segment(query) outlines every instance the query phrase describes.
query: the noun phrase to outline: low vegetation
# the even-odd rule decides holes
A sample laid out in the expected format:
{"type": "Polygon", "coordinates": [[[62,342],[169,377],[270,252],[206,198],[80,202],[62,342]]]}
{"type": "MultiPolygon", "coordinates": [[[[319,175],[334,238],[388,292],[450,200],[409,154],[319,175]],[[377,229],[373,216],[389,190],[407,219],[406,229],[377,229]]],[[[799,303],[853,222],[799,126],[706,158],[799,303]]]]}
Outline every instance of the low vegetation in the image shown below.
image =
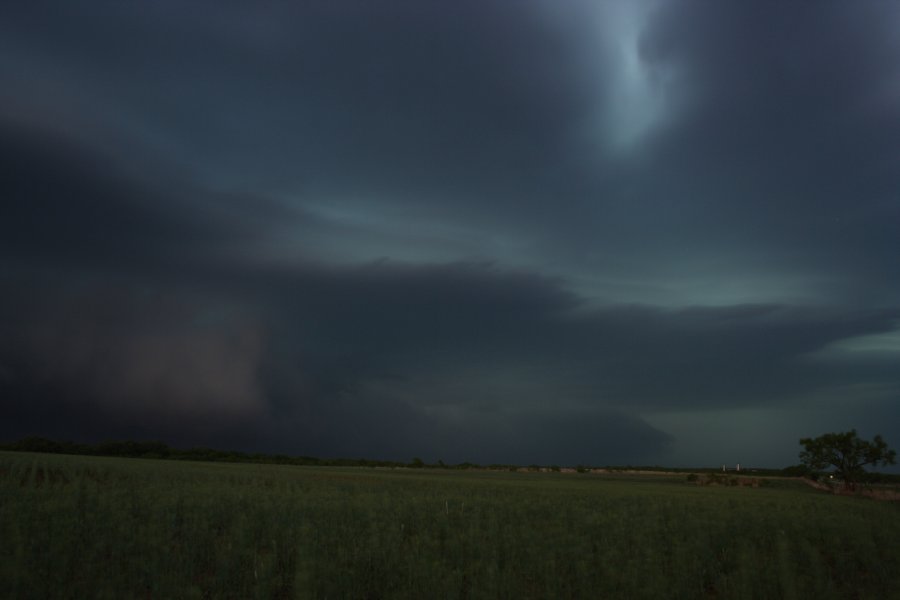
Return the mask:
{"type": "Polygon", "coordinates": [[[782,479],[761,487],[687,483],[685,475],[583,474],[435,469],[386,469],[204,463],[0,451],[0,598],[575,598],[896,598],[900,583],[900,504],[820,493],[796,480],[782,479]]]}

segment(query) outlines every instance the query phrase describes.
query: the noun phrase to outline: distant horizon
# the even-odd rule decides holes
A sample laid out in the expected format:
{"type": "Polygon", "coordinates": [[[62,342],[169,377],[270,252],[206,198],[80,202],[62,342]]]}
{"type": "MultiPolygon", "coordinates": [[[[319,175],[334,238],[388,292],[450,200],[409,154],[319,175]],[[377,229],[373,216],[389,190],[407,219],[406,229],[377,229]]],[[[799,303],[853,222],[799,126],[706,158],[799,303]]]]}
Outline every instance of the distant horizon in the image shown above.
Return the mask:
{"type": "MultiPolygon", "coordinates": [[[[66,439],[54,439],[37,436],[27,436],[16,440],[0,440],[0,450],[9,450],[9,446],[30,441],[49,442],[55,444],[68,444],[99,447],[105,444],[162,444],[169,450],[184,452],[208,450],[225,454],[239,454],[244,456],[277,459],[281,457],[300,460],[305,459],[318,461],[388,463],[392,466],[400,466],[411,467],[419,458],[423,463],[422,468],[440,468],[440,463],[449,468],[457,468],[464,465],[469,465],[476,468],[509,467],[523,468],[536,467],[543,469],[559,468],[574,469],[585,467],[589,469],[638,470],[648,471],[653,469],[694,471],[721,471],[723,465],[707,465],[621,464],[594,462],[566,464],[517,463],[462,461],[457,462],[445,461],[440,458],[430,459],[414,456],[406,460],[374,457],[354,456],[325,456],[297,455],[257,451],[250,449],[244,450],[198,446],[173,446],[161,440],[143,439],[108,439],[91,442],[66,439]]],[[[780,471],[800,465],[800,462],[779,466],[766,466],[742,463],[724,464],[726,472],[780,471]]],[[[900,474],[896,464],[874,469],[868,467],[867,472],[883,474],[900,474]]],[[[138,458],[167,458],[139,456],[138,458]]],[[[42,452],[38,450],[23,450],[34,452],[42,452]]],[[[827,472],[831,469],[823,469],[822,472],[827,472]]]]}

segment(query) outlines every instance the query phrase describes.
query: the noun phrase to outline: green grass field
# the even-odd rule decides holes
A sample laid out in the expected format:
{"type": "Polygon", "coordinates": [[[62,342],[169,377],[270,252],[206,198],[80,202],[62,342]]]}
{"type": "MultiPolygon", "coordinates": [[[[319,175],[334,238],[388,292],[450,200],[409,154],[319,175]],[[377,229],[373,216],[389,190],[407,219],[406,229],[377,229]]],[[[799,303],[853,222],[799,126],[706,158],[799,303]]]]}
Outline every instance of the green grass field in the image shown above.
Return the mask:
{"type": "Polygon", "coordinates": [[[693,486],[683,477],[336,468],[184,462],[0,452],[0,598],[660,598],[900,598],[900,504],[826,495],[787,479],[761,488],[693,486]]]}

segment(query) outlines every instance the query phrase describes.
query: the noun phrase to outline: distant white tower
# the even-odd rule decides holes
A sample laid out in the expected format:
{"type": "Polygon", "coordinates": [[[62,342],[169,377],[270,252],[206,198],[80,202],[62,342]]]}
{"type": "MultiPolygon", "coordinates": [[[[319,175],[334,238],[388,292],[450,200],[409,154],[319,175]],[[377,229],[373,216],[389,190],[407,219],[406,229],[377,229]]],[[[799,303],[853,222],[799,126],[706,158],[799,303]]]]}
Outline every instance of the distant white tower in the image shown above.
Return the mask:
{"type": "Polygon", "coordinates": [[[740,468],[740,463],[737,463],[736,467],[736,471],[740,472],[738,471],[742,470],[740,468]]]}

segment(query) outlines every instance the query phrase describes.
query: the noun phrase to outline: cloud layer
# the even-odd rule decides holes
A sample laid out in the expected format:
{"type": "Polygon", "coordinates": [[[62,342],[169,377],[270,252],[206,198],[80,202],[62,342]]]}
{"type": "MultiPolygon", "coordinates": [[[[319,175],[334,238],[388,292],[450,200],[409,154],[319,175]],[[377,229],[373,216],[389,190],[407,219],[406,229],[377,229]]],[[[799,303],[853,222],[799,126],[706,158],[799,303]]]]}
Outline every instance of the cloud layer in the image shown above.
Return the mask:
{"type": "Polygon", "coordinates": [[[851,427],[898,440],[900,282],[900,208],[896,160],[900,153],[900,45],[892,27],[900,12],[885,3],[758,6],[649,2],[622,4],[461,2],[438,6],[406,1],[379,8],[363,2],[255,5],[240,3],[76,6],[48,1],[9,8],[0,29],[0,101],[0,391],[11,416],[0,427],[2,437],[40,434],[79,438],[160,437],[172,442],[309,454],[488,462],[602,463],[795,462],[796,438],[851,427]]]}

